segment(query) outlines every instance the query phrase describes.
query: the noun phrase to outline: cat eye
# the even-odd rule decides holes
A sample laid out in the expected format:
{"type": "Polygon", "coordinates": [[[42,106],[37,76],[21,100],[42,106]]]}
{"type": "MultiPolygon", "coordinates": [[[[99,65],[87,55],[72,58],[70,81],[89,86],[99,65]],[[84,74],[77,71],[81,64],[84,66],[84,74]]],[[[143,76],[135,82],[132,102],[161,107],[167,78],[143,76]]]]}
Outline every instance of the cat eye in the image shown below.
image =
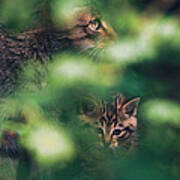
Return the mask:
{"type": "Polygon", "coordinates": [[[102,26],[100,19],[96,18],[96,19],[90,21],[89,23],[89,27],[94,31],[95,31],[101,28],[102,26]]]}
{"type": "Polygon", "coordinates": [[[114,130],[112,135],[119,135],[121,132],[121,130],[117,129],[115,130],[114,130]]]}

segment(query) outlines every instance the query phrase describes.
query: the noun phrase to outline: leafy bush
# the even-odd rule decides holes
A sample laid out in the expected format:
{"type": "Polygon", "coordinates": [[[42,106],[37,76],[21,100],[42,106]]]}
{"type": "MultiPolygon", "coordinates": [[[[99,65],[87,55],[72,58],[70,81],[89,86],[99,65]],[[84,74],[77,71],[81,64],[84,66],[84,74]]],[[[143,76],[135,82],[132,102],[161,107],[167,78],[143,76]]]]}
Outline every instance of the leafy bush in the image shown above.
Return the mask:
{"type": "Polygon", "coordinates": [[[178,17],[178,8],[174,7],[178,0],[173,3],[169,1],[163,6],[163,1],[127,0],[117,0],[87,1],[73,0],[37,1],[6,0],[0,3],[0,17],[2,22],[13,31],[17,31],[33,24],[41,16],[38,12],[43,6],[53,18],[54,22],[65,23],[71,12],[71,8],[75,6],[81,7],[87,5],[101,13],[106,21],[113,26],[118,35],[118,39],[97,56],[98,62],[93,60],[93,56],[86,56],[70,52],[56,55],[47,65],[28,63],[19,77],[19,88],[16,94],[0,101],[0,110],[1,134],[6,129],[16,130],[22,136],[20,144],[29,151],[31,159],[26,165],[20,158],[18,165],[16,160],[11,160],[1,157],[0,179],[6,180],[19,179],[49,179],[53,180],[60,179],[84,180],[117,179],[131,180],[136,179],[179,179],[180,155],[180,110],[179,78],[180,74],[180,35],[178,17]],[[135,153],[128,153],[99,147],[96,132],[78,119],[78,110],[85,98],[90,97],[108,101],[116,93],[121,93],[128,97],[141,96],[141,101],[138,114],[139,134],[139,142],[135,153]],[[26,120],[27,124],[11,119],[21,116],[26,120]],[[57,147],[56,152],[51,146],[57,147]]]}

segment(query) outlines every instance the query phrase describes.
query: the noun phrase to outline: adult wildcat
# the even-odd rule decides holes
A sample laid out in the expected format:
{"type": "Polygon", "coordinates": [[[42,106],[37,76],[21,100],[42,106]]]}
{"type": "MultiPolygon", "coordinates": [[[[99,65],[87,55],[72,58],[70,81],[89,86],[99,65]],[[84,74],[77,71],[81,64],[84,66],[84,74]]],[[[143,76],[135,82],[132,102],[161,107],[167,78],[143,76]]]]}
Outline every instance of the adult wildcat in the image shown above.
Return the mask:
{"type": "Polygon", "coordinates": [[[53,24],[43,27],[37,28],[30,30],[17,34],[13,34],[9,33],[0,27],[0,95],[1,97],[9,94],[14,91],[17,82],[17,78],[19,71],[22,67],[23,63],[30,59],[45,61],[45,60],[50,59],[53,54],[58,52],[62,52],[65,50],[74,48],[83,51],[87,50],[91,48],[100,48],[104,47],[104,44],[115,36],[115,34],[111,27],[107,26],[107,24],[95,16],[86,8],[78,12],[72,22],[65,27],[57,27],[53,24]]]}

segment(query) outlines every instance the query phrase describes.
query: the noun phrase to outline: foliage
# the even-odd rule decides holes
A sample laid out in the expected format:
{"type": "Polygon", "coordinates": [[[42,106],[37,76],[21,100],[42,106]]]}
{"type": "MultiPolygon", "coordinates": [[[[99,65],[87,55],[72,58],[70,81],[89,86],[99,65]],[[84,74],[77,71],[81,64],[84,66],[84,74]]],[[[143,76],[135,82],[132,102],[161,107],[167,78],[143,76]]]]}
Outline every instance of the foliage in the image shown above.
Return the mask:
{"type": "MultiPolygon", "coordinates": [[[[167,1],[165,6],[161,0],[155,1],[137,0],[108,0],[96,1],[90,0],[86,2],[78,0],[55,0],[52,4],[51,0],[37,1],[7,0],[0,3],[0,18],[5,25],[14,30],[22,29],[33,24],[34,20],[40,18],[39,10],[48,7],[48,12],[53,18],[54,22],[66,23],[67,15],[71,15],[71,8],[75,6],[81,7],[87,5],[101,13],[104,19],[113,26],[118,35],[118,39],[97,56],[94,62],[94,54],[79,54],[69,51],[64,54],[59,54],[45,65],[40,64],[36,65],[32,63],[27,64],[19,79],[20,85],[15,96],[0,100],[0,129],[1,135],[4,129],[11,129],[16,131],[22,136],[20,144],[30,152],[32,167],[20,160],[19,164],[14,160],[1,159],[0,166],[0,179],[4,180],[23,179],[40,179],[45,180],[68,179],[75,180],[80,179],[84,180],[119,179],[129,180],[136,179],[179,179],[180,155],[180,106],[179,102],[180,98],[179,72],[180,64],[180,25],[178,19],[178,7],[175,8],[176,1],[167,1]],[[138,114],[139,132],[139,143],[135,153],[122,152],[120,148],[114,152],[110,149],[106,149],[98,145],[98,140],[95,130],[78,119],[78,110],[82,103],[88,97],[109,101],[111,96],[121,93],[128,97],[141,96],[141,101],[138,114]],[[44,156],[42,150],[47,147],[41,143],[47,140],[48,145],[60,147],[63,143],[65,147],[64,151],[60,148],[60,155],[53,161],[54,157],[50,156],[45,163],[36,154],[44,156]],[[24,117],[26,125],[18,121],[14,121],[13,117],[24,117]],[[46,132],[56,133],[48,138],[46,133],[41,131],[44,126],[46,132]],[[42,147],[37,146],[38,142],[42,147]]],[[[51,147],[47,150],[52,151],[51,147]]]]}

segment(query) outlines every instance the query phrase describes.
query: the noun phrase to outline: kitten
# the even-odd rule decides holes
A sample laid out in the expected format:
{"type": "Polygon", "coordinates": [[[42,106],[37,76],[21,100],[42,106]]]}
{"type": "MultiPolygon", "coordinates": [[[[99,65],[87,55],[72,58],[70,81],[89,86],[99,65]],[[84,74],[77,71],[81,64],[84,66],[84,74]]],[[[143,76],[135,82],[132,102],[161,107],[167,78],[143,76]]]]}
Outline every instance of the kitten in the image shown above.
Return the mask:
{"type": "Polygon", "coordinates": [[[102,104],[98,104],[90,110],[89,111],[87,107],[85,111],[84,109],[84,114],[80,116],[80,120],[81,119],[91,124],[97,129],[101,144],[107,147],[115,148],[116,147],[124,147],[131,148],[135,145],[137,133],[137,110],[140,99],[139,97],[131,98],[133,99],[127,100],[121,96],[114,96],[112,104],[108,104],[104,103],[102,104]]]}

